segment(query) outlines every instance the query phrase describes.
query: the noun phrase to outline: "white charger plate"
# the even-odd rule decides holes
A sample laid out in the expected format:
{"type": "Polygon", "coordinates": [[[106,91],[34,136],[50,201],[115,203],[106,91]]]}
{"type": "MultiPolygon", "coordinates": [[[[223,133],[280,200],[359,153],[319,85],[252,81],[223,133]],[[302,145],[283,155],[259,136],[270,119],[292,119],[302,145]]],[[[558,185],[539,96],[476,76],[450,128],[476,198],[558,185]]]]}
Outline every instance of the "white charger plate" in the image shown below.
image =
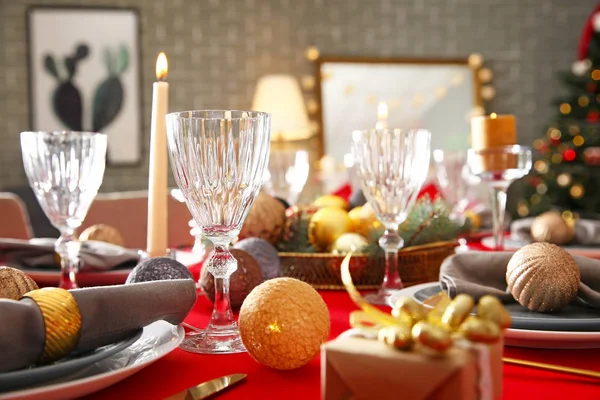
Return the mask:
{"type": "Polygon", "coordinates": [[[128,348],[73,375],[51,384],[28,389],[4,393],[0,393],[0,400],[47,400],[72,399],[81,397],[103,389],[123,380],[168,354],[179,346],[185,335],[183,327],[172,325],[164,321],[158,321],[144,327],[141,337],[128,348]]]}
{"type": "MultiPolygon", "coordinates": [[[[600,247],[596,247],[566,246],[561,247],[568,252],[573,255],[587,257],[596,259],[600,259],[600,247]]],[[[504,249],[508,251],[517,251],[529,243],[524,241],[517,238],[506,236],[504,242],[504,249]]],[[[494,249],[495,245],[494,237],[489,236],[485,237],[481,240],[481,245],[489,249],[494,249]]]]}
{"type": "MultiPolygon", "coordinates": [[[[514,329],[509,329],[504,330],[504,339],[505,345],[515,347],[537,348],[550,349],[581,349],[600,348],[600,332],[549,331],[514,329]]],[[[411,297],[420,302],[414,295],[421,290],[439,285],[437,281],[413,286],[397,291],[389,298],[388,303],[391,307],[400,297],[411,297]]]]}

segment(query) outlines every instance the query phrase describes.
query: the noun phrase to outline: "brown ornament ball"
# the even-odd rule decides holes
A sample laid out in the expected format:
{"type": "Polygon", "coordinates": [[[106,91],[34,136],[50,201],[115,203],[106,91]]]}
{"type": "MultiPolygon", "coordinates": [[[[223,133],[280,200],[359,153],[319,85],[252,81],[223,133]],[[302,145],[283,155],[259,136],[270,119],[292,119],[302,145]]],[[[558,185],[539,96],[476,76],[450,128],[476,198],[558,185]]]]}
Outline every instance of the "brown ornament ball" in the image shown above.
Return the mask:
{"type": "Polygon", "coordinates": [[[326,207],[319,210],[311,217],[308,229],[308,238],[311,244],[319,251],[327,251],[329,248],[341,235],[350,231],[352,227],[352,223],[346,211],[337,207],[326,207]]]}
{"type": "Polygon", "coordinates": [[[282,235],[286,220],[285,213],[285,207],[279,200],[263,192],[260,192],[253,205],[239,234],[239,240],[250,237],[257,237],[265,240],[274,245],[278,243],[282,235]]]}
{"type": "Polygon", "coordinates": [[[580,281],[580,271],[573,257],[565,250],[555,245],[547,243],[534,243],[525,246],[516,252],[511,258],[507,267],[506,278],[509,291],[521,305],[533,311],[544,312],[553,311],[565,306],[576,296],[580,281]]]}
{"type": "Polygon", "coordinates": [[[574,237],[574,227],[566,222],[558,212],[552,211],[541,214],[535,218],[531,226],[531,235],[534,240],[538,242],[545,242],[560,245],[566,244],[572,241],[574,237]]]}
{"type": "Polygon", "coordinates": [[[39,288],[35,281],[22,271],[17,269],[5,266],[0,266],[0,298],[6,298],[14,300],[19,300],[22,296],[30,291],[35,290],[39,288]]]}
{"type": "Polygon", "coordinates": [[[239,316],[239,326],[242,341],[248,352],[259,363],[276,369],[287,370],[298,368],[307,364],[319,353],[321,344],[327,340],[330,327],[330,319],[327,307],[320,295],[309,285],[301,281],[290,278],[276,278],[264,282],[253,290],[243,303],[239,316]]]}
{"type": "MultiPolygon", "coordinates": [[[[262,282],[262,271],[257,261],[250,254],[245,251],[237,249],[230,249],[231,253],[238,263],[237,270],[230,276],[230,301],[232,309],[236,310],[240,308],[245,299],[252,290],[262,282]]],[[[201,287],[211,302],[214,302],[215,297],[214,278],[207,268],[202,268],[199,281],[201,287]]]]}
{"type": "Polygon", "coordinates": [[[124,246],[124,239],[122,235],[119,230],[111,226],[104,224],[95,224],[85,229],[79,236],[80,241],[92,240],[96,241],[100,241],[113,244],[119,246],[124,246]]]}

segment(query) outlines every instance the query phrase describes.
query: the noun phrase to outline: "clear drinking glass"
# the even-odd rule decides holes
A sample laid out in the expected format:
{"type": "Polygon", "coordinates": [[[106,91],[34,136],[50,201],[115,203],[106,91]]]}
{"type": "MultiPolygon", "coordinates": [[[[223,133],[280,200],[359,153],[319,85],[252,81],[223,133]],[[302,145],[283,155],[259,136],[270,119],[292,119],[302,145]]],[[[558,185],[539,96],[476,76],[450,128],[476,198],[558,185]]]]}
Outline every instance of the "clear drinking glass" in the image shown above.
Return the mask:
{"type": "Polygon", "coordinates": [[[398,268],[398,250],[403,247],[403,241],[398,232],[399,225],[405,221],[417,198],[419,192],[427,177],[430,161],[430,149],[431,135],[429,131],[418,129],[414,130],[387,129],[383,130],[353,131],[353,151],[356,174],[361,183],[364,195],[374,211],[378,219],[386,229],[378,243],[385,252],[386,271],[382,285],[377,293],[365,297],[371,304],[387,304],[387,299],[394,290],[403,288],[398,268]]]}
{"type": "Polygon", "coordinates": [[[80,244],[75,236],[75,231],[82,223],[95,197],[102,182],[105,168],[105,160],[107,145],[107,135],[99,133],[58,131],[56,132],[22,132],[20,138],[24,167],[29,183],[46,215],[61,234],[55,245],[55,249],[61,260],[61,275],[59,287],[69,289],[77,287],[76,273],[78,272],[80,244]]]}
{"type": "Polygon", "coordinates": [[[504,250],[504,223],[507,195],[507,191],[512,182],[523,177],[528,174],[532,166],[532,153],[530,148],[513,144],[512,146],[503,146],[479,150],[471,149],[468,152],[468,164],[470,169],[473,174],[479,176],[482,180],[488,184],[490,190],[493,216],[493,230],[495,250],[504,250]]]}
{"type": "Polygon", "coordinates": [[[264,172],[269,160],[271,116],[266,113],[247,111],[206,110],[172,113],[167,115],[167,133],[170,158],[174,176],[188,207],[202,234],[214,244],[215,248],[210,259],[204,265],[214,277],[215,287],[215,301],[211,319],[204,332],[188,335],[181,346],[185,350],[198,353],[212,354],[234,353],[246,351],[239,336],[239,331],[230,306],[229,290],[230,276],[237,268],[237,262],[229,251],[229,244],[239,233],[250,209],[260,189],[264,172]]]}
{"type": "Polygon", "coordinates": [[[265,180],[264,189],[271,195],[285,200],[290,205],[296,205],[306,183],[309,173],[309,155],[307,151],[303,150],[279,150],[277,151],[271,151],[269,165],[268,169],[265,174],[265,180]]]}
{"type": "Polygon", "coordinates": [[[470,188],[482,181],[479,177],[472,174],[467,164],[467,151],[446,151],[439,149],[433,150],[433,156],[437,181],[445,201],[452,207],[450,218],[464,224],[465,219],[464,212],[469,203],[468,193],[470,188]]]}

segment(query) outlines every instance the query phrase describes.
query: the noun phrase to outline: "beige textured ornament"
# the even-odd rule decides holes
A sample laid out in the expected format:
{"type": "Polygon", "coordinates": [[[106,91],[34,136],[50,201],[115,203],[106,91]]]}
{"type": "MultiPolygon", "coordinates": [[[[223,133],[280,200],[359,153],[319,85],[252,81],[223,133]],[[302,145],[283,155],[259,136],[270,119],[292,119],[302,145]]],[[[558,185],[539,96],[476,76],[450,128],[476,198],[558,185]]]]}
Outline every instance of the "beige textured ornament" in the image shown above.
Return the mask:
{"type": "Polygon", "coordinates": [[[552,211],[541,214],[535,218],[531,226],[531,235],[534,240],[538,242],[545,242],[560,245],[566,244],[573,240],[574,234],[574,228],[566,222],[558,212],[552,211]]]}
{"type": "Polygon", "coordinates": [[[284,205],[278,200],[264,192],[260,192],[256,199],[240,232],[239,237],[240,240],[251,237],[257,237],[265,240],[274,245],[280,240],[286,221],[284,205]]]}
{"type": "Polygon", "coordinates": [[[26,293],[39,288],[36,282],[23,272],[17,269],[5,266],[0,266],[0,298],[6,298],[14,300],[18,300],[26,293]]]}
{"type": "Polygon", "coordinates": [[[516,252],[511,258],[507,267],[506,280],[509,291],[521,305],[533,311],[545,312],[557,310],[567,305],[576,296],[580,281],[580,271],[573,257],[566,251],[555,245],[547,243],[534,243],[525,246],[516,252]]]}
{"type": "Polygon", "coordinates": [[[288,370],[301,367],[308,363],[319,353],[321,344],[327,340],[330,327],[330,319],[327,307],[320,295],[309,285],[301,281],[290,278],[276,278],[264,282],[253,290],[246,298],[241,308],[239,316],[239,326],[241,338],[248,352],[255,360],[264,365],[281,370],[288,370]]]}
{"type": "Polygon", "coordinates": [[[362,253],[369,244],[366,238],[361,235],[357,233],[345,233],[338,237],[334,242],[331,247],[330,251],[335,254],[345,255],[351,252],[354,253],[362,253]]]}
{"type": "Polygon", "coordinates": [[[79,236],[79,240],[82,241],[91,240],[96,241],[100,241],[120,246],[124,246],[124,239],[121,233],[115,228],[111,226],[104,224],[95,224],[85,229],[79,236]]]}

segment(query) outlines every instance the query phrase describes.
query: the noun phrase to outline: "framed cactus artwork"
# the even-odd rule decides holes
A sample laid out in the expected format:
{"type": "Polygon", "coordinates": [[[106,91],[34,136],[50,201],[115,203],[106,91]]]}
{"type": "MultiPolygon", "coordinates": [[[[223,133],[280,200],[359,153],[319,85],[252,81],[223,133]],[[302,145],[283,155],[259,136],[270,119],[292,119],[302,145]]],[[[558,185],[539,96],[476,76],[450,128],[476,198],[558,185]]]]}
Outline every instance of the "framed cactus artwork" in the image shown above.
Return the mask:
{"type": "Polygon", "coordinates": [[[107,133],[108,137],[108,164],[115,166],[127,166],[139,164],[141,160],[142,144],[139,15],[137,10],[131,8],[35,6],[27,10],[30,89],[30,129],[47,131],[52,130],[90,131],[107,133]]]}

